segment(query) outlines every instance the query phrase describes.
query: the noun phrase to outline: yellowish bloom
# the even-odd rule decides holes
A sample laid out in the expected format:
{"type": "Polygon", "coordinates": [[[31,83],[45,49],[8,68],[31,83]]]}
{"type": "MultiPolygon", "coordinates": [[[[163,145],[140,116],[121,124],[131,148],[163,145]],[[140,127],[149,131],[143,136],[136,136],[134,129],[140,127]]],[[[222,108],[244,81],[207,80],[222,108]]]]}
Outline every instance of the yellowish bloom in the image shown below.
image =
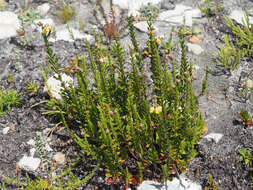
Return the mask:
{"type": "Polygon", "coordinates": [[[160,114],[162,111],[162,106],[157,106],[155,109],[155,113],[158,114],[160,114]]]}
{"type": "Polygon", "coordinates": [[[156,42],[158,46],[161,44],[161,40],[160,39],[156,39],[156,42]]]}
{"type": "Polygon", "coordinates": [[[159,114],[162,112],[162,106],[153,106],[151,107],[150,108],[150,113],[154,113],[159,114]]]}
{"type": "Polygon", "coordinates": [[[150,113],[153,113],[155,109],[155,107],[153,106],[151,107],[150,108],[150,113]]]}
{"type": "Polygon", "coordinates": [[[52,27],[48,25],[46,25],[43,29],[43,34],[47,36],[49,35],[52,29],[52,27]]]}

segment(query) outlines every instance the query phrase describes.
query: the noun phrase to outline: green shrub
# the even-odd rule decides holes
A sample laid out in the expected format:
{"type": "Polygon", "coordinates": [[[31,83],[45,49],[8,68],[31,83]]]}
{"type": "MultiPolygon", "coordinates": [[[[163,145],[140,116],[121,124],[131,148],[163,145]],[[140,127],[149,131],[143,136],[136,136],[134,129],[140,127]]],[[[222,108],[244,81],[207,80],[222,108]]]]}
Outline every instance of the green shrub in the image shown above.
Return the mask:
{"type": "Polygon", "coordinates": [[[12,106],[16,106],[20,104],[20,95],[14,90],[9,90],[3,91],[5,90],[0,90],[0,116],[4,115],[6,112],[10,111],[11,107],[12,106]]]}
{"type": "Polygon", "coordinates": [[[253,155],[251,153],[251,151],[250,151],[245,148],[241,149],[238,150],[238,151],[240,154],[241,155],[239,160],[240,162],[244,162],[246,166],[247,167],[251,167],[253,164],[253,155]]]}
{"type": "Polygon", "coordinates": [[[219,4],[214,1],[206,0],[204,1],[204,5],[202,8],[199,4],[198,7],[203,14],[209,19],[209,17],[215,16],[216,15],[223,10],[223,6],[222,3],[219,4]]]}
{"type": "Polygon", "coordinates": [[[64,5],[60,8],[59,9],[57,12],[57,14],[59,18],[63,23],[67,23],[69,20],[73,19],[76,15],[76,13],[75,8],[64,3],[64,5]]]}
{"type": "Polygon", "coordinates": [[[229,36],[225,35],[224,36],[225,45],[218,50],[219,58],[216,57],[216,55],[214,55],[214,58],[218,64],[222,65],[226,68],[232,70],[233,70],[237,69],[240,64],[241,58],[245,56],[246,52],[233,44],[233,42],[229,42],[228,37],[229,36]]]}
{"type": "Polygon", "coordinates": [[[159,9],[151,3],[149,3],[145,6],[142,6],[139,11],[140,11],[142,17],[145,18],[149,18],[149,17],[153,18],[153,19],[158,17],[159,9]]]}
{"type": "Polygon", "coordinates": [[[234,42],[231,39],[229,42],[228,36],[224,34],[224,38],[225,44],[218,52],[219,58],[217,58],[214,54],[214,59],[215,59],[217,63],[222,65],[226,68],[230,70],[234,70],[238,68],[240,62],[243,57],[251,57],[253,54],[253,28],[251,24],[250,26],[249,20],[249,16],[247,10],[245,10],[245,19],[241,20],[243,21],[243,27],[239,25],[235,25],[232,20],[228,17],[224,17],[228,26],[231,28],[232,32],[235,37],[234,42]]]}
{"type": "MultiPolygon", "coordinates": [[[[54,100],[56,105],[51,113],[61,116],[62,121],[74,140],[81,148],[80,154],[84,154],[91,160],[95,160],[105,168],[106,176],[116,178],[123,177],[127,187],[132,176],[139,175],[139,182],[149,171],[153,171],[150,177],[155,177],[155,173],[164,173],[166,180],[174,170],[183,171],[188,163],[196,154],[194,147],[198,141],[203,130],[204,124],[194,96],[192,85],[193,78],[192,67],[192,62],[188,62],[186,58],[186,50],[183,31],[179,31],[181,50],[182,54],[180,67],[175,69],[175,63],[171,60],[172,70],[168,71],[168,61],[162,61],[151,21],[147,21],[149,28],[147,46],[152,81],[151,85],[146,83],[145,76],[146,61],[142,54],[135,36],[132,19],[129,19],[129,28],[132,45],[129,56],[125,51],[118,39],[109,47],[104,44],[100,38],[96,38],[95,46],[90,46],[87,41],[88,60],[83,57],[77,56],[72,65],[78,85],[67,88],[61,92],[64,102],[54,100]],[[129,58],[131,62],[130,72],[125,70],[129,58]]],[[[49,62],[52,68],[58,75],[58,80],[61,80],[61,74],[58,69],[57,60],[48,42],[48,31],[45,27],[43,35],[47,49],[49,62]]]]}
{"type": "Polygon", "coordinates": [[[67,167],[55,177],[52,176],[52,168],[56,167],[54,166],[52,162],[50,168],[51,169],[49,174],[47,178],[38,177],[32,180],[30,178],[28,174],[26,174],[26,181],[24,182],[20,182],[19,180],[8,177],[0,173],[1,180],[0,185],[2,188],[4,190],[6,189],[6,186],[10,185],[14,188],[15,186],[15,189],[34,190],[61,190],[78,189],[93,177],[95,172],[97,171],[100,165],[98,164],[90,171],[91,172],[82,179],[79,179],[72,171],[75,166],[76,168],[76,164],[80,163],[80,158],[78,157],[74,162],[67,167]]]}
{"type": "Polygon", "coordinates": [[[237,44],[239,48],[245,48],[247,51],[247,56],[251,56],[253,52],[253,27],[249,22],[249,15],[247,11],[247,9],[245,9],[245,19],[243,18],[242,20],[243,24],[242,28],[240,25],[235,25],[233,22],[229,17],[225,17],[226,22],[229,27],[231,28],[232,32],[238,39],[237,44]]]}

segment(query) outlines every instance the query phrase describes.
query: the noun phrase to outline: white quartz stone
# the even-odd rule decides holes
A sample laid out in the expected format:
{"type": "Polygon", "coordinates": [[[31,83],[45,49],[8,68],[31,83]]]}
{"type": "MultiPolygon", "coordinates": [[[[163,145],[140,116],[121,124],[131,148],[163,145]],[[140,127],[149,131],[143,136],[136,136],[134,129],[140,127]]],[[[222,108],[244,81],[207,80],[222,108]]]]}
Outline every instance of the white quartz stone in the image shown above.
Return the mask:
{"type": "Polygon", "coordinates": [[[171,10],[165,11],[159,14],[158,19],[158,20],[165,21],[176,24],[183,25],[184,23],[184,18],[185,20],[185,24],[188,26],[192,26],[192,18],[193,16],[196,17],[196,14],[191,7],[180,4],[179,4],[177,5],[176,5],[175,9],[171,10]]]}
{"type": "Polygon", "coordinates": [[[5,127],[2,131],[3,134],[6,135],[10,129],[10,127],[5,127]]]}
{"type": "MultiPolygon", "coordinates": [[[[48,92],[49,91],[51,92],[52,96],[58,100],[62,101],[62,98],[60,94],[62,89],[63,89],[61,85],[61,81],[57,80],[55,77],[59,76],[56,74],[54,76],[50,77],[47,81],[47,86],[45,86],[44,91],[48,92]],[[49,89],[47,87],[48,85],[49,89]]],[[[62,73],[62,80],[65,84],[67,88],[70,84],[73,84],[73,78],[72,78],[64,73],[63,75],[62,73]]]]}
{"type": "MultiPolygon", "coordinates": [[[[245,12],[241,10],[233,10],[229,16],[232,20],[233,19],[238,23],[243,24],[243,21],[242,20],[246,21],[245,20],[245,12]]],[[[252,24],[253,24],[253,17],[249,16],[249,23],[252,24]]]]}
{"type": "Polygon", "coordinates": [[[203,138],[205,138],[209,140],[214,140],[217,144],[223,136],[223,134],[217,133],[211,133],[207,135],[203,138]]]}
{"type": "Polygon", "coordinates": [[[1,12],[0,10],[0,39],[3,39],[15,36],[17,35],[17,30],[21,27],[20,22],[16,14],[12,12],[6,11],[1,12]]]}
{"type": "Polygon", "coordinates": [[[145,181],[136,189],[139,190],[200,190],[202,189],[200,185],[188,179],[183,175],[181,175],[180,178],[182,182],[183,185],[181,185],[179,180],[176,178],[175,177],[172,181],[168,181],[166,182],[166,186],[156,182],[150,181],[145,181]]]}
{"type": "MultiPolygon", "coordinates": [[[[65,27],[67,26],[61,26],[56,28],[56,39],[55,39],[51,37],[49,40],[49,41],[54,42],[60,40],[62,40],[70,42],[74,42],[74,41],[71,36],[69,30],[65,27]]],[[[72,31],[74,39],[82,39],[90,41],[92,38],[92,36],[91,35],[83,34],[79,31],[73,28],[70,28],[71,32],[72,31]]]]}
{"type": "Polygon", "coordinates": [[[191,14],[192,18],[201,18],[202,16],[201,11],[198,9],[192,9],[190,10],[186,10],[185,13],[187,13],[191,14]]]}
{"type": "Polygon", "coordinates": [[[30,156],[33,157],[36,151],[36,148],[31,148],[30,151],[30,156]]]}
{"type": "Polygon", "coordinates": [[[129,18],[132,14],[133,17],[140,17],[141,13],[137,10],[133,9],[130,9],[128,12],[128,13],[129,18]]]}
{"type": "Polygon", "coordinates": [[[113,0],[113,4],[118,6],[123,9],[130,9],[128,10],[133,9],[138,10],[143,6],[147,5],[149,3],[153,3],[151,4],[156,5],[162,2],[162,0],[113,0]]]}
{"type": "MultiPolygon", "coordinates": [[[[143,32],[148,32],[148,25],[146,21],[140,21],[142,22],[138,22],[133,25],[139,30],[143,32]]],[[[157,28],[153,26],[154,27],[154,31],[158,31],[158,28],[157,28]]]]}
{"type": "Polygon", "coordinates": [[[53,158],[57,163],[61,164],[65,164],[66,162],[66,158],[64,154],[60,152],[57,152],[53,157],[53,158]]]}
{"type": "Polygon", "coordinates": [[[249,79],[248,78],[247,83],[248,88],[253,88],[253,81],[249,79]]]}
{"type": "Polygon", "coordinates": [[[41,160],[39,158],[35,158],[25,155],[24,155],[18,163],[17,162],[18,167],[27,171],[34,171],[39,167],[41,160]]]}
{"type": "Polygon", "coordinates": [[[45,16],[47,14],[50,9],[50,5],[47,3],[45,3],[37,7],[36,11],[42,16],[45,16]]]}
{"type": "Polygon", "coordinates": [[[36,144],[36,143],[34,139],[30,139],[27,143],[28,145],[35,146],[36,144]]]}
{"type": "Polygon", "coordinates": [[[203,50],[201,46],[197,44],[187,43],[188,50],[191,52],[192,52],[197,55],[201,54],[204,50],[203,50]]]}

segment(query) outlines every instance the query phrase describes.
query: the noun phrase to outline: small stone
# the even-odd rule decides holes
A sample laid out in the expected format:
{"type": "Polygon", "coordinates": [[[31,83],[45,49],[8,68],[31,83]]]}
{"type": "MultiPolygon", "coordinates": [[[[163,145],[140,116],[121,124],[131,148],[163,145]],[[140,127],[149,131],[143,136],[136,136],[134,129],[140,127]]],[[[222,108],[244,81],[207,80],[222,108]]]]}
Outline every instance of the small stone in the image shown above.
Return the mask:
{"type": "Polygon", "coordinates": [[[133,17],[140,17],[141,15],[142,14],[138,11],[134,9],[130,9],[128,12],[128,16],[129,18],[132,14],[133,17]]]}
{"type": "MultiPolygon", "coordinates": [[[[44,92],[50,92],[53,97],[60,101],[62,101],[62,98],[60,94],[61,94],[61,90],[63,90],[62,86],[61,85],[61,81],[57,80],[58,74],[53,75],[55,76],[50,77],[47,81],[47,86],[44,87],[44,92]]],[[[73,79],[69,76],[64,73],[64,74],[61,75],[63,83],[64,82],[66,86],[67,87],[71,84],[73,84],[73,79]]]]}
{"type": "Polygon", "coordinates": [[[201,54],[204,50],[202,49],[200,45],[197,44],[187,43],[188,50],[191,52],[192,52],[197,55],[201,54]]]}
{"type": "Polygon", "coordinates": [[[38,158],[28,157],[30,156],[24,155],[18,163],[17,162],[18,167],[24,170],[29,171],[34,171],[39,167],[41,160],[38,158]]]}
{"type": "Polygon", "coordinates": [[[28,145],[35,146],[36,144],[36,143],[34,139],[30,139],[27,143],[28,145]]]}
{"type": "Polygon", "coordinates": [[[54,150],[48,145],[50,144],[46,143],[45,146],[46,151],[49,152],[50,152],[54,150]]]}
{"type": "Polygon", "coordinates": [[[203,138],[207,138],[206,139],[211,141],[214,140],[217,144],[223,136],[223,134],[217,133],[211,133],[207,135],[203,138]]]}
{"type": "Polygon", "coordinates": [[[247,83],[248,88],[253,88],[253,81],[249,79],[248,78],[247,83]]]}
{"type": "MultiPolygon", "coordinates": [[[[229,16],[230,18],[234,20],[238,23],[242,24],[243,26],[243,20],[246,22],[245,12],[241,10],[233,10],[229,16]]],[[[253,17],[249,16],[249,23],[252,24],[253,24],[253,17]]]]}
{"type": "Polygon", "coordinates": [[[188,6],[186,6],[182,4],[177,4],[179,5],[176,5],[175,9],[171,10],[165,11],[159,14],[158,19],[158,20],[170,22],[170,23],[175,24],[183,25],[184,23],[184,17],[185,19],[185,23],[186,25],[191,27],[192,25],[192,12],[188,11],[191,10],[192,10],[192,8],[188,6]]]}
{"type": "Polygon", "coordinates": [[[57,41],[62,40],[70,42],[74,42],[75,39],[84,39],[90,41],[92,38],[92,36],[87,34],[83,34],[79,31],[73,28],[70,28],[70,29],[72,32],[73,36],[71,36],[70,31],[65,27],[61,26],[56,28],[56,38],[52,38],[52,36],[49,40],[50,42],[54,42],[57,41]]]}
{"type": "Polygon", "coordinates": [[[186,10],[185,13],[189,13],[192,17],[193,18],[201,18],[202,16],[202,14],[200,10],[198,9],[193,9],[191,10],[186,10]]]}
{"type": "Polygon", "coordinates": [[[33,157],[36,151],[36,148],[31,148],[30,151],[30,156],[33,157]]]}
{"type": "MultiPolygon", "coordinates": [[[[148,31],[148,25],[146,21],[140,21],[142,22],[135,23],[134,26],[139,30],[142,32],[147,33],[148,31]]],[[[154,27],[154,31],[158,31],[158,28],[154,27]]]]}
{"type": "Polygon", "coordinates": [[[169,0],[163,0],[161,4],[161,9],[171,10],[175,8],[175,3],[174,5],[173,1],[169,0]]]}
{"type": "Polygon", "coordinates": [[[2,131],[3,134],[6,135],[10,129],[10,127],[5,127],[2,131]]]}
{"type": "Polygon", "coordinates": [[[113,0],[113,4],[118,6],[123,9],[134,9],[139,10],[142,6],[146,6],[148,3],[152,3],[154,5],[158,5],[163,0],[113,0]]]}
{"type": "Polygon", "coordinates": [[[3,11],[2,13],[0,10],[0,39],[3,39],[15,36],[17,35],[17,30],[21,28],[20,22],[17,15],[15,13],[7,11],[3,11]]]}
{"type": "Polygon", "coordinates": [[[187,178],[182,174],[180,176],[180,181],[181,179],[182,184],[180,183],[179,179],[175,178],[174,177],[172,181],[167,181],[165,186],[160,183],[155,182],[151,181],[145,181],[136,189],[139,190],[158,190],[156,189],[165,190],[187,190],[200,190],[202,189],[200,185],[194,182],[187,178]],[[181,185],[183,184],[183,186],[181,185]],[[188,188],[185,188],[186,187],[188,188]]]}
{"type": "Polygon", "coordinates": [[[193,69],[196,71],[197,71],[201,68],[197,65],[193,65],[193,69]]]}
{"type": "Polygon", "coordinates": [[[45,3],[37,7],[36,11],[42,16],[48,15],[47,14],[50,9],[50,5],[47,3],[45,3]]]}
{"type": "Polygon", "coordinates": [[[191,38],[190,36],[189,42],[192,43],[201,43],[201,41],[198,37],[194,36],[192,36],[191,38]]]}
{"type": "Polygon", "coordinates": [[[53,159],[57,162],[55,163],[61,164],[62,164],[62,165],[66,163],[66,159],[64,154],[60,152],[57,152],[53,157],[53,159]]]}

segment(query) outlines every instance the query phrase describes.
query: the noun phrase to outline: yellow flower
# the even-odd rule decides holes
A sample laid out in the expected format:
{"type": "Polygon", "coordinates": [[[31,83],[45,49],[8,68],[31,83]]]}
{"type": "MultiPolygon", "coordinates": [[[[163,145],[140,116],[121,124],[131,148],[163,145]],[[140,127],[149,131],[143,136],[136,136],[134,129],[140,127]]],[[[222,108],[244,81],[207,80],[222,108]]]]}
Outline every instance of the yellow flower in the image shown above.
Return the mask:
{"type": "Polygon", "coordinates": [[[153,113],[155,109],[153,106],[151,107],[150,108],[150,113],[153,113]]]}
{"type": "Polygon", "coordinates": [[[157,106],[155,109],[155,113],[158,114],[162,112],[162,106],[157,106]]]}
{"type": "Polygon", "coordinates": [[[47,25],[43,28],[43,34],[47,36],[49,36],[51,32],[52,28],[51,26],[47,25]]]}
{"type": "Polygon", "coordinates": [[[156,42],[158,46],[161,44],[161,40],[160,39],[156,39],[156,42]]]}
{"type": "Polygon", "coordinates": [[[157,107],[152,106],[151,108],[150,106],[150,113],[154,113],[159,114],[162,112],[162,106],[155,106],[157,107]]]}

